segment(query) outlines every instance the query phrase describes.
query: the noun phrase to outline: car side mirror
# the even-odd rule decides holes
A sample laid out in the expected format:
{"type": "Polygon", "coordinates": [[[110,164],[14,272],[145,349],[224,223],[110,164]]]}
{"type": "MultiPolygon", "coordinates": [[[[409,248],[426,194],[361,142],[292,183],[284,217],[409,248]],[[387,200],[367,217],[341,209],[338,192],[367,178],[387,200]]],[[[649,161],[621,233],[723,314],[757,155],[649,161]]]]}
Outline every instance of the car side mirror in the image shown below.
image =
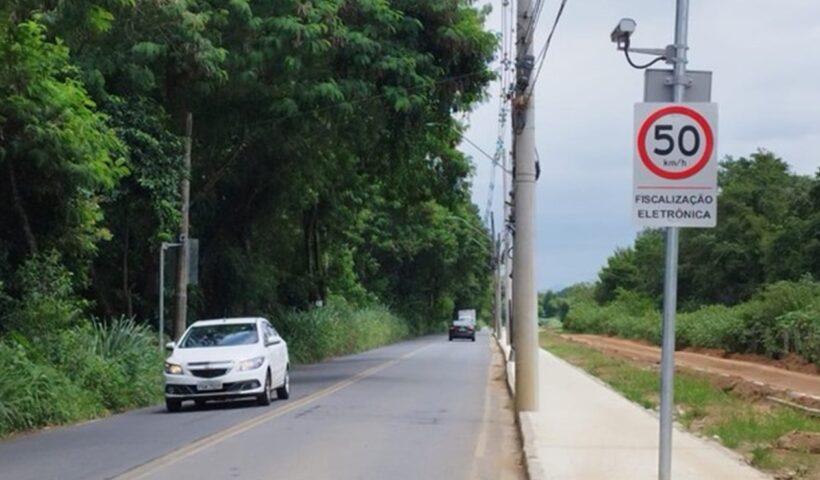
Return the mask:
{"type": "Polygon", "coordinates": [[[176,345],[175,342],[171,341],[171,342],[166,343],[165,348],[167,352],[172,352],[176,345]]]}
{"type": "Polygon", "coordinates": [[[278,337],[270,336],[272,337],[267,337],[265,344],[267,346],[276,345],[280,343],[281,343],[281,339],[278,337]]]}

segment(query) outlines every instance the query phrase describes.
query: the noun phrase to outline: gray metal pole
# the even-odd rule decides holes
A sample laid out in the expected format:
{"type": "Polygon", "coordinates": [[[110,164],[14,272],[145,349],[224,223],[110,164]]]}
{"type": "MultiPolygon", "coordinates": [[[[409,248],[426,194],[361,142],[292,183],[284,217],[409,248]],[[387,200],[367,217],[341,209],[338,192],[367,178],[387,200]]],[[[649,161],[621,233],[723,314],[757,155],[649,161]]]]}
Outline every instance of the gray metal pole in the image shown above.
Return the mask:
{"type": "Polygon", "coordinates": [[[495,221],[495,216],[494,213],[490,216],[491,223],[492,261],[493,295],[493,325],[494,335],[498,338],[500,334],[500,311],[501,307],[500,300],[500,278],[498,274],[500,262],[499,247],[496,236],[495,221]]]}
{"type": "MultiPolygon", "coordinates": [[[[671,480],[674,387],[675,323],[676,317],[679,243],[679,227],[668,227],[666,233],[664,294],[662,340],[661,378],[660,433],[659,464],[659,480],[671,480]]],[[[677,103],[685,102],[685,83],[687,56],[689,0],[677,0],[675,36],[676,57],[673,64],[673,101],[677,103]]]]}
{"type": "MultiPolygon", "coordinates": [[[[534,241],[535,225],[534,218],[536,173],[535,156],[535,117],[532,84],[518,92],[513,103],[517,118],[513,121],[515,153],[514,185],[515,197],[515,227],[513,269],[513,310],[515,314],[514,344],[515,352],[516,411],[537,411],[539,407],[538,363],[537,298],[534,280],[534,241]]],[[[517,49],[520,69],[524,59],[532,56],[533,49],[532,42],[526,38],[533,12],[531,0],[518,0],[517,49]]]]}
{"type": "Polygon", "coordinates": [[[500,232],[494,240],[494,252],[495,260],[494,264],[495,296],[495,335],[500,341],[502,333],[501,313],[502,309],[501,284],[502,280],[501,271],[501,236],[500,232]]]}
{"type": "Polygon", "coordinates": [[[162,353],[164,350],[164,295],[164,266],[166,243],[162,241],[160,250],[159,271],[159,344],[159,348],[162,353]]]}

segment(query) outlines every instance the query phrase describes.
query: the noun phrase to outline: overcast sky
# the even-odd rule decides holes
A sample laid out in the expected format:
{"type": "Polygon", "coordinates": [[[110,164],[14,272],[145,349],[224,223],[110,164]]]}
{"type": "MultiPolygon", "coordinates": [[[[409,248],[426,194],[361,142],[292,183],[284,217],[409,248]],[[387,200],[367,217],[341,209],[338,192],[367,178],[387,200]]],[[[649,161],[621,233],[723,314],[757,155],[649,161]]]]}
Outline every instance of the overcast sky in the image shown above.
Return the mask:
{"type": "MultiPolygon", "coordinates": [[[[622,54],[609,42],[609,34],[620,17],[632,17],[639,23],[632,42],[635,47],[661,47],[673,42],[675,0],[569,0],[536,88],[536,143],[543,171],[537,187],[537,213],[536,274],[539,291],[594,279],[615,247],[630,245],[639,229],[631,224],[632,158],[633,103],[643,100],[643,73],[628,66],[622,54]]],[[[777,153],[800,174],[814,174],[820,165],[820,0],[691,0],[689,69],[713,70],[712,101],[719,103],[718,156],[746,156],[761,147],[777,153]]],[[[498,85],[491,86],[493,98],[471,114],[466,136],[487,152],[494,153],[498,128],[498,85]]],[[[472,157],[476,168],[472,197],[483,213],[486,204],[491,175],[496,179],[494,202],[497,222],[501,222],[501,173],[487,159],[466,142],[461,149],[472,157]]],[[[535,38],[536,52],[541,48],[560,1],[548,0],[535,38]]],[[[493,11],[487,26],[495,32],[501,29],[501,0],[492,0],[493,11]]]]}

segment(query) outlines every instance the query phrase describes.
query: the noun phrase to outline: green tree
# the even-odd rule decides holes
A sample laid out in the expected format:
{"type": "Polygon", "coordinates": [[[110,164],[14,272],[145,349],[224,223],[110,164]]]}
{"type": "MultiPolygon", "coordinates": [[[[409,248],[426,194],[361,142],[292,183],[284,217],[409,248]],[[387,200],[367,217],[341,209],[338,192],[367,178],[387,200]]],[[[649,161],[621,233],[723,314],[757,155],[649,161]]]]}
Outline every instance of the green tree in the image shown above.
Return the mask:
{"type": "MultiPolygon", "coordinates": [[[[103,222],[103,206],[119,178],[127,173],[123,147],[105,116],[98,112],[82,84],[79,73],[69,62],[68,49],[59,43],[47,42],[44,27],[33,21],[14,22],[9,15],[0,14],[0,136],[3,140],[0,150],[0,194],[7,208],[0,209],[0,223],[7,227],[0,232],[0,249],[9,261],[4,269],[8,275],[27,260],[41,253],[56,251],[60,260],[73,272],[75,285],[85,285],[91,261],[98,251],[98,243],[112,236],[103,222]]],[[[26,296],[24,284],[10,281],[8,292],[19,298],[26,296]]]]}
{"type": "Polygon", "coordinates": [[[638,271],[635,261],[635,251],[630,247],[628,248],[618,248],[610,258],[599,274],[598,281],[595,286],[594,296],[596,301],[601,304],[607,303],[615,299],[619,289],[627,290],[631,291],[636,289],[638,285],[638,271]]]}

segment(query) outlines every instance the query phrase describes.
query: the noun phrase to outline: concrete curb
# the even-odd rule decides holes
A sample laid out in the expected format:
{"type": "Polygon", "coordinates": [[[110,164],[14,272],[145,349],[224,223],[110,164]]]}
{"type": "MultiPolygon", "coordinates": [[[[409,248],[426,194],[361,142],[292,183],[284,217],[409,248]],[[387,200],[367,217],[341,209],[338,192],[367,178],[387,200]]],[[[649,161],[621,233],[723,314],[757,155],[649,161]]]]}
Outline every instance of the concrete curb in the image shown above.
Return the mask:
{"type": "Polygon", "coordinates": [[[518,415],[518,425],[522,440],[524,453],[524,462],[529,480],[547,480],[547,476],[538,455],[538,451],[536,445],[536,431],[532,417],[534,414],[530,412],[523,412],[518,415]]]}
{"type": "MultiPolygon", "coordinates": [[[[542,465],[537,455],[536,441],[536,431],[532,417],[534,414],[530,412],[523,412],[516,416],[518,430],[522,443],[524,468],[526,472],[527,476],[530,480],[546,480],[547,478],[542,465]]],[[[507,384],[511,396],[515,397],[514,366],[514,362],[509,361],[510,353],[507,346],[503,345],[497,336],[493,335],[498,346],[501,351],[504,358],[507,384]]]]}

